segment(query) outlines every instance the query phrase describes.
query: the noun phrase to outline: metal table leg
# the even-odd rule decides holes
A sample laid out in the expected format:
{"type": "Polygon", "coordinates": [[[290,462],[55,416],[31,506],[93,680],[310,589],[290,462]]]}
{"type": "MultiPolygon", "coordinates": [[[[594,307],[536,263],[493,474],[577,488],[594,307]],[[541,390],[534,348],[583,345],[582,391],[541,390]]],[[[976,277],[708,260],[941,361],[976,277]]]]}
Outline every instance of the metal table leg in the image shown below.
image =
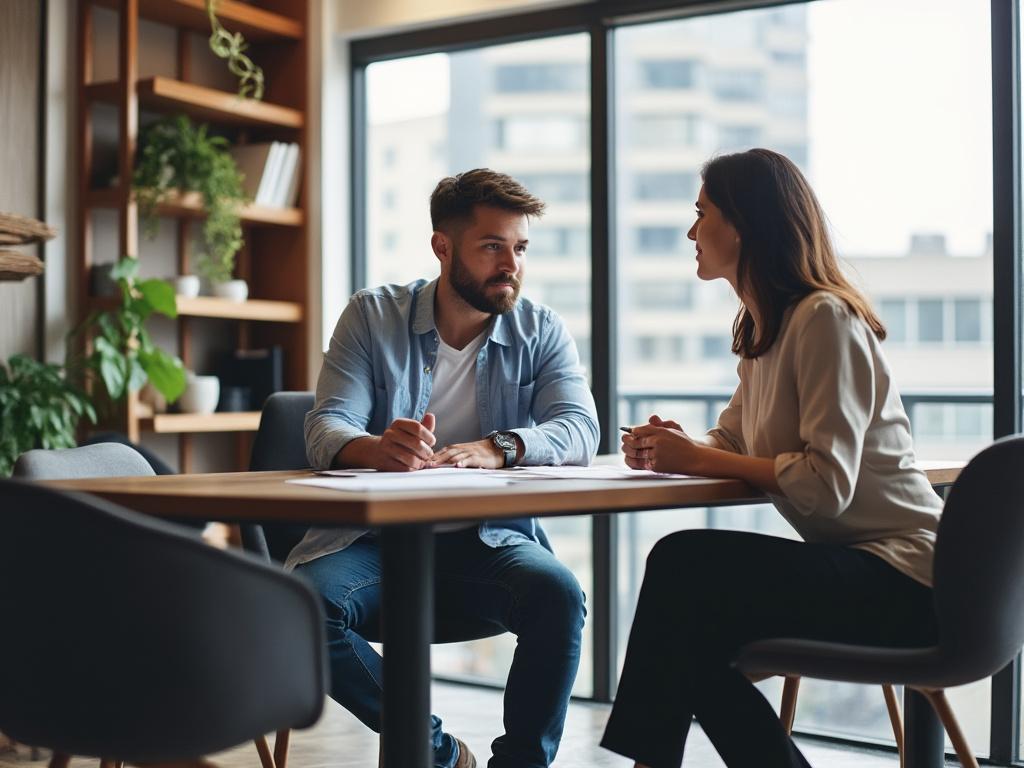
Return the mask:
{"type": "Polygon", "coordinates": [[[433,635],[433,581],[434,543],[432,525],[385,526],[381,534],[382,574],[382,636],[384,648],[384,684],[382,710],[382,744],[387,768],[430,768],[433,763],[430,741],[430,641],[433,635]]]}
{"type": "Polygon", "coordinates": [[[925,696],[908,688],[904,688],[905,758],[905,768],[941,768],[944,764],[944,732],[938,717],[925,696]]]}

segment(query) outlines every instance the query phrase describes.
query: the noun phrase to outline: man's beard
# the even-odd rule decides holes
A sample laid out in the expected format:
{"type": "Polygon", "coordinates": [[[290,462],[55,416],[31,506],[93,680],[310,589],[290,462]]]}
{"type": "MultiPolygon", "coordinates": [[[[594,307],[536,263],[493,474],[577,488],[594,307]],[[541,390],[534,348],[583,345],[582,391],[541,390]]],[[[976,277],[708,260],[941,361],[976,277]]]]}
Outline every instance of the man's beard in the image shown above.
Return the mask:
{"type": "Polygon", "coordinates": [[[453,249],[450,275],[450,283],[458,295],[468,304],[476,310],[490,314],[501,314],[512,310],[518,299],[521,286],[520,281],[512,274],[503,274],[489,279],[483,283],[477,282],[463,264],[459,256],[458,249],[453,249]],[[487,286],[508,283],[513,289],[511,295],[503,292],[495,296],[488,296],[486,290],[487,286]]]}

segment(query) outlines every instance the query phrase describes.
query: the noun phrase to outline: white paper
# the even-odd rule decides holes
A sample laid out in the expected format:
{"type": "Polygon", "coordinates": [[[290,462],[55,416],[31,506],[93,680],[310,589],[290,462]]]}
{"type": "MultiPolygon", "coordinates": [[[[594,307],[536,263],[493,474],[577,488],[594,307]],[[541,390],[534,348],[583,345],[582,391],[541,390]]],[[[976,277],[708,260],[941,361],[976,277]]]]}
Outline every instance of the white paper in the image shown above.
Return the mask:
{"type": "Polygon", "coordinates": [[[677,480],[691,476],[678,474],[660,473],[649,470],[637,470],[622,466],[523,466],[506,470],[507,474],[516,479],[559,479],[594,480],[677,480]]]}
{"type": "Polygon", "coordinates": [[[414,472],[380,472],[360,474],[350,473],[346,476],[322,476],[311,478],[296,479],[287,481],[291,483],[329,488],[334,490],[354,492],[382,491],[393,492],[434,490],[489,489],[508,486],[514,480],[503,473],[499,474],[485,470],[476,471],[460,469],[439,468],[422,470],[414,472]]]}

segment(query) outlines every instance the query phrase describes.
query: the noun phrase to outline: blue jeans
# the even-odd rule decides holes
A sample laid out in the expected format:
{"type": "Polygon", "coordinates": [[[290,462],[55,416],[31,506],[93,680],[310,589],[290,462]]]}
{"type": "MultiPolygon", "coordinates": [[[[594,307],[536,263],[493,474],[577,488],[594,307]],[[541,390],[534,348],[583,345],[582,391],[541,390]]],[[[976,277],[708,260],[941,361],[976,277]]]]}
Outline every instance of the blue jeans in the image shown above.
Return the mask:
{"type": "MultiPolygon", "coordinates": [[[[447,637],[458,637],[460,626],[474,632],[484,624],[515,633],[518,639],[504,695],[504,734],[494,740],[489,768],[546,768],[555,757],[563,729],[571,688],[577,672],[585,612],[583,592],[573,574],[539,543],[527,542],[495,549],[481,542],[476,528],[435,536],[435,604],[437,632],[447,637]]],[[[323,598],[327,619],[327,639],[331,665],[331,696],[373,730],[381,731],[382,658],[363,637],[378,637],[381,613],[381,573],[379,541],[367,534],[345,549],[298,566],[296,573],[308,579],[323,598]]],[[[432,714],[432,743],[436,768],[452,768],[458,756],[453,737],[443,731],[441,720],[432,714]]]]}

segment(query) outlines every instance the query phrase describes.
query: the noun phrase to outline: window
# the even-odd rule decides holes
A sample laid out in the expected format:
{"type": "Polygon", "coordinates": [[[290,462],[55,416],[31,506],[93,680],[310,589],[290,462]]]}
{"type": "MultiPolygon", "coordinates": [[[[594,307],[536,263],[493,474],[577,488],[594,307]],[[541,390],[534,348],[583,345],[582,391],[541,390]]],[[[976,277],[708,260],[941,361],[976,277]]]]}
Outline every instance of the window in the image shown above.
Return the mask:
{"type": "Polygon", "coordinates": [[[581,116],[513,116],[499,119],[495,123],[497,132],[496,141],[496,148],[512,151],[543,152],[576,151],[589,145],[586,123],[581,116]]]}
{"type": "Polygon", "coordinates": [[[628,309],[632,312],[657,311],[677,311],[692,308],[694,299],[694,284],[680,281],[664,282],[652,282],[636,282],[631,288],[631,305],[628,309]]]}
{"type": "Polygon", "coordinates": [[[918,314],[918,340],[922,342],[942,342],[944,338],[944,311],[943,306],[944,302],[940,299],[922,299],[917,302],[918,314]]]}
{"type": "Polygon", "coordinates": [[[698,141],[699,119],[696,115],[686,114],[673,115],[639,114],[633,117],[629,130],[629,144],[639,150],[646,149],[655,151],[669,147],[680,147],[696,145],[698,141]]]}
{"type": "Polygon", "coordinates": [[[980,342],[982,338],[981,303],[980,299],[955,299],[954,306],[955,340],[959,342],[980,342]]]}
{"type": "Polygon", "coordinates": [[[560,62],[558,63],[502,64],[494,67],[496,91],[508,93],[586,91],[588,81],[586,64],[578,62],[560,62]]]}
{"type": "Polygon", "coordinates": [[[727,69],[714,72],[712,76],[712,89],[716,98],[726,102],[759,101],[763,95],[763,73],[757,71],[736,69],[732,70],[727,69]]]}
{"type": "Polygon", "coordinates": [[[879,303],[880,318],[887,331],[887,342],[904,344],[907,340],[906,300],[901,299],[882,299],[879,303]]]}
{"type": "MultiPolygon", "coordinates": [[[[406,281],[435,267],[414,219],[438,174],[495,161],[549,201],[549,215],[532,224],[527,295],[559,303],[586,365],[592,349],[615,348],[619,391],[602,393],[617,400],[621,423],[635,423],[655,411],[698,432],[711,425],[734,389],[736,359],[728,350],[737,297],[724,282],[702,283],[693,274],[693,245],[686,239],[693,201],[677,197],[685,173],[697,181],[701,163],[715,153],[762,145],[780,151],[805,170],[832,225],[836,247],[854,283],[869,296],[890,333],[884,348],[910,415],[919,458],[968,458],[991,437],[993,409],[977,399],[992,391],[993,283],[990,4],[980,0],[870,0],[831,0],[708,14],[677,0],[692,15],[680,20],[623,23],[595,14],[596,28],[615,28],[614,60],[595,64],[613,78],[613,125],[593,135],[610,135],[608,180],[617,194],[612,218],[620,322],[613,338],[590,337],[589,312],[601,319],[602,307],[589,307],[589,40],[586,34],[532,39],[528,43],[461,49],[456,53],[381,62],[367,68],[369,122],[365,204],[370,283],[395,274],[406,281]],[[376,208],[385,184],[401,189],[392,212],[376,208]],[[401,235],[393,255],[380,250],[385,228],[401,235]],[[378,77],[389,67],[406,68],[387,85],[378,77]],[[442,77],[421,77],[431,67],[444,68],[442,77]],[[582,293],[566,285],[579,277],[582,293]]],[[[667,511],[619,517],[619,651],[623,649],[646,553],[661,535],[684,527],[721,525],[794,536],[772,507],[667,511]]],[[[796,728],[884,740],[892,738],[884,707],[875,689],[805,681],[796,728]]],[[[544,522],[561,556],[590,584],[589,523],[570,517],[544,522]]],[[[984,753],[989,727],[989,686],[985,683],[954,690],[950,696],[972,744],[984,753]]],[[[458,667],[498,679],[509,648],[498,642],[438,668],[444,673],[458,667]]],[[[585,651],[580,680],[590,671],[585,651]]]]}
{"type": "Polygon", "coordinates": [[[582,202],[587,200],[589,195],[589,182],[586,173],[537,173],[528,172],[520,173],[517,177],[530,191],[548,202],[582,202]]]}
{"type": "Polygon", "coordinates": [[[696,62],[687,60],[659,60],[657,61],[643,61],[639,63],[641,74],[640,79],[641,87],[653,89],[689,89],[695,87],[697,80],[698,67],[696,62]]]}
{"type": "Polygon", "coordinates": [[[650,172],[641,172],[634,176],[635,197],[639,200],[658,200],[691,201],[696,198],[697,188],[697,176],[692,173],[650,172]]]}
{"type": "Polygon", "coordinates": [[[665,226],[641,226],[636,228],[636,248],[638,252],[645,254],[669,254],[677,250],[683,241],[683,232],[679,227],[665,226]]]}

